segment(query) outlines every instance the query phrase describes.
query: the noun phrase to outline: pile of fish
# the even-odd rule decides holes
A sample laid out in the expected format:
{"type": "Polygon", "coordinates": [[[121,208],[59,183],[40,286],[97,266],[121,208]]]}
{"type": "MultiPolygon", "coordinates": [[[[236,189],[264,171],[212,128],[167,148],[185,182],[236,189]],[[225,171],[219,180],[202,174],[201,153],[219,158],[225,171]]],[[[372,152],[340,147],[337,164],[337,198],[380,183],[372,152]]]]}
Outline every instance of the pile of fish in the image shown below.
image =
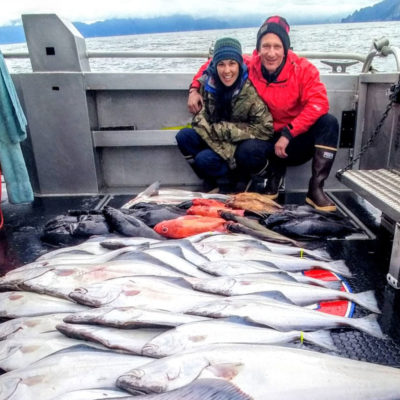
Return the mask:
{"type": "Polygon", "coordinates": [[[67,245],[78,244],[93,235],[103,235],[114,233],[130,237],[138,236],[156,239],[169,238],[184,238],[199,233],[211,231],[245,233],[257,238],[300,246],[299,240],[323,240],[332,237],[340,238],[359,232],[359,228],[355,226],[342,214],[318,212],[310,206],[286,205],[282,206],[265,196],[257,193],[241,193],[229,195],[219,195],[170,189],[161,191],[158,186],[151,186],[118,210],[107,205],[102,210],[82,211],[74,210],[54,218],[45,225],[42,240],[53,245],[67,245]]]}
{"type": "Polygon", "coordinates": [[[400,392],[400,369],[339,357],[329,331],[339,328],[358,330],[379,338],[385,338],[376,319],[380,311],[373,292],[352,293],[344,289],[342,280],[352,275],[344,260],[333,260],[324,249],[306,249],[295,245],[263,240],[244,233],[205,232],[182,239],[170,239],[109,233],[92,237],[82,243],[48,252],[33,262],[9,272],[0,279],[0,317],[7,320],[0,324],[0,368],[6,372],[0,375],[0,400],[187,399],[195,400],[228,399],[396,399],[400,392]],[[333,300],[353,303],[365,311],[366,317],[353,318],[335,314],[328,307],[322,313],[319,305],[333,300]],[[336,279],[326,280],[313,273],[321,271],[336,279]]]}

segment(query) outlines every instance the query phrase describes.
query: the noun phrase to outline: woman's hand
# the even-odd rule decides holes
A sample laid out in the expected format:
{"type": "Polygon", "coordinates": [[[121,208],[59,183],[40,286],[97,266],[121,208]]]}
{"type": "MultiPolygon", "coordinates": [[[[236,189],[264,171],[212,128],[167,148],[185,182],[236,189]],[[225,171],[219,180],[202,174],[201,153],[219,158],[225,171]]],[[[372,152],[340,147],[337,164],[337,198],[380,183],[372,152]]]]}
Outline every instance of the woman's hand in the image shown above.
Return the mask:
{"type": "Polygon", "coordinates": [[[203,98],[197,90],[193,89],[191,89],[190,93],[189,91],[188,101],[187,106],[188,104],[188,109],[192,114],[196,114],[202,109],[203,105],[203,98]]]}

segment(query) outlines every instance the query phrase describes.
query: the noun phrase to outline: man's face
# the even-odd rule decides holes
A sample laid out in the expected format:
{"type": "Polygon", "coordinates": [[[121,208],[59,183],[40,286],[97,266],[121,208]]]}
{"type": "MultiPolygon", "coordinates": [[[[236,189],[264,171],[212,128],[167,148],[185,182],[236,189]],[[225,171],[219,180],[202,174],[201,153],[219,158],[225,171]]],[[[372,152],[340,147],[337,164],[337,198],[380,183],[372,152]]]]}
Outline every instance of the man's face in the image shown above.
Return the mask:
{"type": "Polygon", "coordinates": [[[258,51],[261,61],[263,65],[269,73],[275,72],[282,62],[285,56],[283,44],[280,38],[276,34],[272,33],[268,33],[262,37],[260,45],[260,49],[258,51]]]}

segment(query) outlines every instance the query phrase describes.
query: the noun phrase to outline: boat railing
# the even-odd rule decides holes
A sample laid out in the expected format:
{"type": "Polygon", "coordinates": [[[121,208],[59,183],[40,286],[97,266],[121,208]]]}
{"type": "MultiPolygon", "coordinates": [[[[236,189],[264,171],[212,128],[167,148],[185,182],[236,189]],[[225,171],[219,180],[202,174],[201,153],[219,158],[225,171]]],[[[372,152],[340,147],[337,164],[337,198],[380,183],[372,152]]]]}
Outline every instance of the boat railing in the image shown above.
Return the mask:
{"type": "MultiPolygon", "coordinates": [[[[373,72],[372,61],[377,57],[386,57],[392,54],[395,58],[397,67],[397,71],[400,71],[400,51],[397,47],[389,46],[388,39],[383,46],[374,48],[367,56],[358,53],[336,52],[311,52],[309,51],[297,52],[298,55],[305,58],[319,60],[332,67],[332,72],[337,73],[341,73],[345,72],[347,66],[352,65],[356,62],[363,63],[361,71],[364,73],[373,72]],[[323,60],[344,60],[345,62],[338,61],[328,62],[323,60]]],[[[147,52],[125,51],[86,51],[86,56],[88,59],[109,58],[111,59],[116,58],[199,58],[206,59],[210,57],[210,52],[147,52]]],[[[3,55],[6,59],[30,59],[29,52],[4,52],[3,55]]]]}

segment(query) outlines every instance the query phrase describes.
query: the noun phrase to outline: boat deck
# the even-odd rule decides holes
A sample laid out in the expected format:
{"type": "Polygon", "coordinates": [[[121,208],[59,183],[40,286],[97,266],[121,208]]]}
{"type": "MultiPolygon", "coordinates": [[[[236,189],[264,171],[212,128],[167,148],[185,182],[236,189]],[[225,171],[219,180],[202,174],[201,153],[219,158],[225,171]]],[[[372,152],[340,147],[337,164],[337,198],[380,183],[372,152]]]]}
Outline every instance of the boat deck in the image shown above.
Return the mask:
{"type": "MultiPolygon", "coordinates": [[[[389,264],[392,236],[380,224],[374,209],[370,211],[362,205],[363,200],[353,192],[334,192],[334,196],[340,205],[340,209],[349,212],[357,223],[365,228],[366,235],[353,235],[345,239],[328,240],[327,250],[334,259],[345,259],[354,276],[346,281],[354,292],[369,290],[375,290],[379,306],[382,312],[378,320],[388,339],[382,340],[361,332],[349,329],[337,329],[332,331],[333,340],[342,356],[393,366],[400,367],[400,293],[385,283],[389,264]]],[[[40,237],[45,223],[55,216],[64,214],[69,210],[88,210],[99,209],[105,204],[115,207],[120,207],[134,196],[113,196],[68,197],[56,198],[38,198],[30,205],[13,205],[3,202],[1,206],[4,216],[4,227],[0,231],[0,275],[21,265],[33,261],[39,256],[53,249],[41,241],[40,237]]],[[[277,199],[283,204],[301,204],[304,200],[304,194],[289,193],[277,199]]],[[[359,317],[369,314],[356,306],[354,317],[359,317]]]]}

